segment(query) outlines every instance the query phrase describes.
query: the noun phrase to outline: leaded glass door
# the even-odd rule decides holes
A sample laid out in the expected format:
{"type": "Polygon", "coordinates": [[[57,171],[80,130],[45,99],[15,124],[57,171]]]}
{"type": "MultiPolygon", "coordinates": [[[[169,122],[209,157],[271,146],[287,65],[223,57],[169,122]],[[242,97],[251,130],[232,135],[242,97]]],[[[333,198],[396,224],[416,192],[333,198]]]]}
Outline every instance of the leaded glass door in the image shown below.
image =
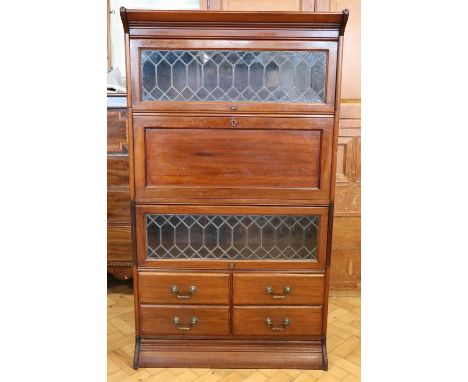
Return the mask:
{"type": "Polygon", "coordinates": [[[314,268],[323,265],[325,257],[325,248],[327,220],[327,209],[319,207],[298,208],[276,207],[203,207],[137,206],[138,254],[139,264],[166,267],[179,266],[213,268],[233,268],[237,269],[248,268],[314,268]]]}
{"type": "Polygon", "coordinates": [[[213,41],[189,41],[165,40],[148,43],[132,41],[132,54],[137,55],[139,63],[138,67],[134,66],[133,99],[135,109],[155,109],[214,110],[236,112],[265,110],[266,111],[333,111],[335,74],[327,68],[336,64],[336,44],[320,42],[244,41],[237,47],[235,42],[227,48],[225,43],[213,41]]]}

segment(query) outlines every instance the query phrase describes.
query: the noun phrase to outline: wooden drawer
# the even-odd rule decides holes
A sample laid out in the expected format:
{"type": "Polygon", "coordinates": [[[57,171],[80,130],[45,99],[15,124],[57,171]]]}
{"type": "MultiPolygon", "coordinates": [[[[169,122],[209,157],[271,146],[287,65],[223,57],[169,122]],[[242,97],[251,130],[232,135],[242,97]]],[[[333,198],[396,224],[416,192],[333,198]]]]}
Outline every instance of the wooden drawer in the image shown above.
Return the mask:
{"type": "Polygon", "coordinates": [[[294,307],[285,306],[271,307],[263,307],[254,306],[250,307],[234,307],[233,312],[233,335],[250,336],[317,336],[321,334],[322,306],[294,307]],[[270,324],[266,323],[269,319],[270,324]],[[286,323],[288,318],[289,324],[286,323]]]}
{"type": "Polygon", "coordinates": [[[235,274],[233,277],[233,303],[240,305],[250,305],[254,304],[259,305],[319,305],[323,303],[325,274],[311,274],[307,275],[287,274],[260,273],[258,274],[235,274]]]}
{"type": "Polygon", "coordinates": [[[126,153],[128,144],[127,137],[127,108],[121,108],[117,109],[107,109],[107,151],[114,153],[126,153]]]}
{"type": "Polygon", "coordinates": [[[107,195],[107,215],[108,223],[130,223],[131,220],[130,215],[130,195],[128,190],[117,190],[108,190],[107,195]]]}
{"type": "Polygon", "coordinates": [[[132,262],[132,252],[131,231],[131,227],[122,225],[111,225],[107,227],[107,257],[108,261],[121,262],[132,262]]]}
{"type": "Polygon", "coordinates": [[[107,155],[107,185],[108,189],[122,189],[129,190],[129,159],[127,155],[107,155]]]}
{"type": "Polygon", "coordinates": [[[139,275],[139,293],[140,303],[169,304],[229,304],[229,275],[216,273],[165,273],[141,272],[139,275]],[[189,291],[192,287],[193,292],[189,291]]]}
{"type": "Polygon", "coordinates": [[[229,335],[229,307],[187,306],[182,306],[178,307],[170,306],[158,306],[140,305],[140,333],[143,335],[177,335],[214,336],[229,335]]]}
{"type": "Polygon", "coordinates": [[[149,115],[134,117],[135,145],[135,174],[136,196],[138,201],[155,203],[170,200],[187,200],[194,201],[210,199],[225,200],[235,204],[273,200],[280,204],[301,204],[308,200],[326,203],[329,199],[333,118],[278,118],[230,116],[206,117],[172,117],[149,115]]]}

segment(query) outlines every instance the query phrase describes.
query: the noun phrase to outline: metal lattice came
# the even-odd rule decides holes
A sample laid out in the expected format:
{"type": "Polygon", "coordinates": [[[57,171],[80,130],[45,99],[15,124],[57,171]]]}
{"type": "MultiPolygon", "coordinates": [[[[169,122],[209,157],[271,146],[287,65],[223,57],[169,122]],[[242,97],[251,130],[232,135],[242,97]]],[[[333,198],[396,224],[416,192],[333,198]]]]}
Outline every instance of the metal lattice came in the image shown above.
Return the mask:
{"type": "Polygon", "coordinates": [[[211,50],[197,51],[175,50],[162,51],[152,50],[141,50],[142,99],[152,101],[214,101],[319,103],[324,102],[326,75],[326,53],[322,51],[225,51],[211,50]]]}
{"type": "Polygon", "coordinates": [[[212,259],[259,260],[263,259],[300,260],[317,260],[317,243],[319,216],[250,215],[167,215],[147,214],[146,218],[147,240],[146,254],[148,259],[212,259]]]}

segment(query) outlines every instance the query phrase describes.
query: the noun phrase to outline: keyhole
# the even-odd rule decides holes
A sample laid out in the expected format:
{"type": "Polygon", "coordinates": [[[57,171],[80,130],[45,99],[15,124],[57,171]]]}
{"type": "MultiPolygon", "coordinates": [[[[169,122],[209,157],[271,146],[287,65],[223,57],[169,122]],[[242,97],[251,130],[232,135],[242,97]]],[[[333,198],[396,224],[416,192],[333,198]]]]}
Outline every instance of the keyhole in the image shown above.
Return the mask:
{"type": "Polygon", "coordinates": [[[232,119],[231,122],[231,126],[234,127],[237,125],[237,121],[234,119],[232,119]]]}

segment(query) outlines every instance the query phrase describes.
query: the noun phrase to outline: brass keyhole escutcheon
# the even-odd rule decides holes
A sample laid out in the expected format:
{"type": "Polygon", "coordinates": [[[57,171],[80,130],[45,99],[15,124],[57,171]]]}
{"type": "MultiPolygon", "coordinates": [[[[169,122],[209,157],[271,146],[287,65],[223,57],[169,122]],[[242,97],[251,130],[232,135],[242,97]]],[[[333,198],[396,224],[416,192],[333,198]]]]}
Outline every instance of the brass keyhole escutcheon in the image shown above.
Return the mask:
{"type": "Polygon", "coordinates": [[[233,127],[237,126],[238,123],[236,119],[231,119],[231,127],[233,127]]]}

